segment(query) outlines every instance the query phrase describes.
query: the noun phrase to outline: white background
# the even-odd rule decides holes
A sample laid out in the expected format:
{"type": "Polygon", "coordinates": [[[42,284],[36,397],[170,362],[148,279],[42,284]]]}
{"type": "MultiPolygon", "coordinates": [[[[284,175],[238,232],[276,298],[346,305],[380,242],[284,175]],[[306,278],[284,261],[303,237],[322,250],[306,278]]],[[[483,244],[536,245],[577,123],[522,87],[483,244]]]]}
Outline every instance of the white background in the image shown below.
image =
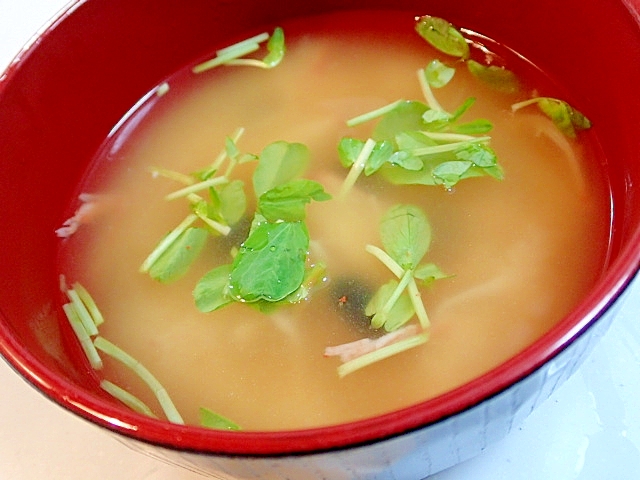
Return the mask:
{"type": "MultiPolygon", "coordinates": [[[[640,478],[640,328],[637,320],[640,309],[640,282],[636,281],[633,293],[620,316],[580,370],[518,428],[502,441],[489,447],[479,457],[434,476],[429,480],[628,480],[640,478]]],[[[130,450],[110,435],[52,404],[17,376],[4,362],[0,361],[0,480],[90,480],[195,480],[203,477],[160,462],[130,450]]],[[[66,0],[0,0],[0,72],[29,40],[66,4],[66,0]]]]}

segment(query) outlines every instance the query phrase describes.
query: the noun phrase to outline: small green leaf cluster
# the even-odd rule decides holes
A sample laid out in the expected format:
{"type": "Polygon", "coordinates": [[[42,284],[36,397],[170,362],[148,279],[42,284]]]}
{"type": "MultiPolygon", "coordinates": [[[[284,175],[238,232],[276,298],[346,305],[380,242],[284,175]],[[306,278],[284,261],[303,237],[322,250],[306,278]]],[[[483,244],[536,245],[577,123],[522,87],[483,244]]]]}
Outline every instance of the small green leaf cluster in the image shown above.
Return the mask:
{"type": "Polygon", "coordinates": [[[374,119],[379,119],[371,138],[365,141],[349,137],[342,138],[337,151],[342,165],[351,169],[342,187],[343,195],[351,188],[361,173],[368,176],[380,171],[385,178],[395,184],[442,185],[449,190],[463,179],[486,175],[499,179],[503,179],[503,169],[498,165],[496,153],[489,147],[490,137],[486,135],[493,127],[492,123],[484,118],[460,123],[460,119],[475,102],[475,98],[469,98],[453,112],[446,111],[436,100],[431,87],[431,81],[443,86],[452,78],[447,67],[435,59],[426,69],[417,72],[427,102],[399,100],[387,106],[346,122],[350,127],[374,119]]]}
{"type": "Polygon", "coordinates": [[[396,277],[380,287],[366,307],[366,314],[371,317],[371,326],[376,329],[383,328],[388,332],[394,331],[405,325],[416,314],[423,330],[427,329],[430,324],[418,287],[418,282],[422,285],[427,285],[437,279],[447,277],[434,263],[421,263],[431,245],[431,228],[425,213],[418,206],[401,204],[390,208],[382,218],[380,224],[380,236],[384,249],[371,245],[366,246],[367,251],[380,260],[396,277]]]}
{"type": "Polygon", "coordinates": [[[186,185],[166,196],[166,200],[186,199],[191,212],[183,221],[162,239],[141,265],[140,271],[163,283],[169,283],[183,276],[198,258],[210,236],[228,235],[233,227],[242,219],[247,208],[247,199],[242,181],[231,178],[236,165],[257,160],[257,156],[240,152],[236,143],[244,131],[240,129],[231,137],[225,139],[225,147],[212,165],[205,169],[189,175],[160,169],[152,169],[152,173],[179,181],[186,185]]]}
{"type": "MultiPolygon", "coordinates": [[[[501,66],[484,64],[470,58],[471,52],[463,33],[447,21],[441,18],[426,15],[418,19],[415,27],[418,34],[437,50],[445,54],[456,58],[466,64],[470,73],[496,90],[508,94],[518,93],[521,89],[521,84],[517,76],[511,71],[501,66]]],[[[589,129],[591,125],[589,119],[576,109],[563,100],[547,97],[536,97],[516,104],[511,107],[514,112],[528,105],[537,104],[539,108],[546,116],[550,118],[558,129],[569,138],[575,138],[578,131],[589,129]]],[[[449,66],[441,65],[436,68],[432,67],[428,76],[430,84],[435,87],[439,87],[441,83],[446,83],[453,75],[449,66]]]]}
{"type": "Polygon", "coordinates": [[[470,73],[496,90],[506,93],[517,93],[520,89],[520,81],[514,73],[506,68],[495,65],[485,65],[471,58],[471,51],[469,45],[462,32],[450,23],[442,18],[426,15],[419,18],[415,27],[418,34],[437,50],[445,54],[465,63],[470,73]]]}
{"type": "Polygon", "coordinates": [[[309,151],[303,144],[278,141],[267,146],[260,155],[253,177],[254,192],[257,198],[257,206],[247,238],[242,242],[231,264],[220,265],[209,272],[198,282],[194,290],[194,296],[197,308],[204,312],[214,311],[233,302],[251,303],[266,309],[264,303],[271,304],[279,302],[294,303],[301,300],[300,291],[308,292],[310,279],[317,282],[318,267],[309,266],[307,261],[310,238],[305,222],[305,206],[312,201],[324,201],[332,198],[318,182],[298,177],[306,168],[309,161],[309,151]]]}
{"type": "Polygon", "coordinates": [[[426,216],[420,208],[414,205],[399,204],[389,209],[382,218],[380,224],[380,236],[384,249],[369,244],[365,249],[383,263],[395,277],[380,286],[366,306],[365,313],[371,320],[371,329],[382,329],[387,333],[376,339],[365,339],[325,349],[325,356],[339,356],[343,362],[337,369],[340,377],[387,358],[428,342],[430,322],[423,303],[419,287],[428,285],[435,280],[448,277],[434,263],[421,263],[431,244],[431,228],[426,216]],[[415,316],[419,319],[419,326],[406,324],[415,316]]]}
{"type": "Polygon", "coordinates": [[[320,266],[308,267],[307,260],[310,239],[305,222],[305,207],[310,201],[327,201],[330,197],[320,183],[300,177],[309,164],[310,153],[304,144],[277,141],[265,147],[259,155],[242,153],[236,144],[243,131],[239,129],[233,137],[227,137],[225,147],[212,165],[191,175],[157,169],[152,170],[156,174],[187,183],[185,187],[167,195],[166,200],[187,198],[191,212],[181,223],[164,237],[141,265],[140,271],[163,283],[169,283],[184,275],[202,252],[209,237],[227,235],[246,214],[248,201],[243,181],[232,178],[235,167],[246,162],[256,162],[252,180],[257,206],[247,238],[237,248],[232,264],[218,266],[206,274],[197,284],[194,291],[196,305],[201,311],[209,312],[235,301],[252,303],[289,301],[293,302],[301,300],[300,292],[308,292],[310,288],[309,279],[318,280],[317,270],[320,266]]]}

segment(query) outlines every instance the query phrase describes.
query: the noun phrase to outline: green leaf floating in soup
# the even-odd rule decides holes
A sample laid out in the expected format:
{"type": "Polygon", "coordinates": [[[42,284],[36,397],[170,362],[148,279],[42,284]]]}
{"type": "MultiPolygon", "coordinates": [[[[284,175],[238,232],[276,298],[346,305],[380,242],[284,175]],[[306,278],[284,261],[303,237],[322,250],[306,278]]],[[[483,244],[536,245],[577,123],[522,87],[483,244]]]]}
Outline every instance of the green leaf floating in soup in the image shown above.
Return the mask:
{"type": "Polygon", "coordinates": [[[306,257],[309,246],[309,235],[303,222],[283,222],[273,223],[263,222],[256,226],[241,247],[233,263],[229,283],[229,295],[236,300],[250,302],[261,300],[276,302],[282,300],[300,287],[304,278],[306,257]]]}

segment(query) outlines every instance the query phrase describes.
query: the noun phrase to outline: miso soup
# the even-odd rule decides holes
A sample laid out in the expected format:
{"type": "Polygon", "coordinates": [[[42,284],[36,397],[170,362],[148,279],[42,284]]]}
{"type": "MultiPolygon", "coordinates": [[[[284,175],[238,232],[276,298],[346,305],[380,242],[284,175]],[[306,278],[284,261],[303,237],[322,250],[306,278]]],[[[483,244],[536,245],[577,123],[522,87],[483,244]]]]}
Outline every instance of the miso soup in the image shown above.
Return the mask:
{"type": "MultiPolygon", "coordinates": [[[[576,138],[565,136],[535,104],[514,112],[510,106],[536,96],[563,98],[567,94],[529,63],[500,45],[466,31],[473,53],[507,68],[519,78],[518,90],[498,89],[473,75],[464,63],[435,49],[414,31],[415,17],[405,12],[350,12],[296,20],[282,24],[287,50],[280,64],[270,69],[228,64],[195,74],[190,65],[170,77],[135,106],[106,140],[79,188],[87,207],[74,234],[60,241],[60,271],[69,282],[80,282],[91,292],[105,319],[99,333],[140,361],[163,384],[186,423],[198,424],[201,406],[233,420],[245,430],[299,429],[347,422],[391,411],[440,395],[482,374],[523,350],[566,315],[596,281],[607,260],[610,211],[609,192],[593,131],[579,132],[576,138]],[[160,173],[168,171],[192,174],[210,166],[238,128],[245,129],[235,144],[240,151],[258,155],[267,145],[281,141],[306,145],[311,160],[300,176],[318,182],[332,198],[305,204],[305,224],[310,238],[306,266],[323,265],[310,294],[294,303],[259,309],[247,302],[233,302],[207,314],[198,310],[192,292],[202,277],[217,266],[231,263],[242,247],[256,204],[252,181],[256,162],[248,161],[235,166],[234,178],[242,181],[247,193],[247,211],[228,235],[211,236],[188,271],[174,281],[161,283],[139,269],[157,243],[190,213],[188,200],[164,198],[185,185],[160,173]],[[454,112],[470,98],[476,99],[459,121],[487,120],[493,126],[488,134],[504,178],[486,175],[462,179],[454,185],[397,184],[379,173],[361,174],[346,193],[340,191],[350,170],[341,164],[337,147],[344,137],[368,139],[382,120],[377,118],[350,127],[346,121],[399,100],[426,102],[416,73],[436,58],[456,71],[446,85],[430,89],[444,111],[454,112]],[[427,342],[340,377],[338,358],[325,356],[325,348],[384,334],[371,328],[365,307],[379,287],[395,278],[388,267],[366,249],[367,244],[382,248],[379,221],[396,205],[414,205],[423,211],[430,225],[431,242],[422,262],[434,263],[443,277],[419,288],[429,322],[427,342]]],[[[164,417],[152,392],[128,369],[106,356],[104,368],[96,373],[140,397],[160,417],[164,417]]],[[[414,315],[407,325],[419,325],[414,315]]]]}

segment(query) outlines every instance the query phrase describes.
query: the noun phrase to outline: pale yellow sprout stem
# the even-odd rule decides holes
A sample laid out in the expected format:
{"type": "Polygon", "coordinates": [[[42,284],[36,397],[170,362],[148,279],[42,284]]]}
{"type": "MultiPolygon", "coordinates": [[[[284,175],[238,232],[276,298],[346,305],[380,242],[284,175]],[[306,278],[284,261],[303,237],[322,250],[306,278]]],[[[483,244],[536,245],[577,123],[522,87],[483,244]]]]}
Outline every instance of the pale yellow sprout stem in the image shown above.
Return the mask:
{"type": "Polygon", "coordinates": [[[248,66],[261,68],[266,69],[270,68],[268,64],[261,60],[253,59],[246,59],[238,58],[240,59],[231,60],[225,63],[228,66],[248,66]]]}
{"type": "MultiPolygon", "coordinates": [[[[227,236],[231,231],[231,227],[211,219],[205,214],[201,212],[197,208],[193,211],[198,217],[210,227],[222,235],[227,236]]],[[[205,201],[202,197],[194,193],[187,195],[187,198],[192,205],[196,205],[205,201]]]]}
{"type": "Polygon", "coordinates": [[[158,86],[155,93],[159,97],[161,97],[168,93],[170,89],[170,87],[169,83],[165,82],[164,82],[158,86]]]}
{"type": "Polygon", "coordinates": [[[491,136],[483,136],[481,137],[473,137],[471,140],[467,140],[463,142],[453,143],[416,148],[410,152],[415,156],[432,155],[456,150],[464,146],[474,144],[485,143],[491,140],[491,136]]]}
{"type": "Polygon", "coordinates": [[[381,310],[376,313],[371,320],[371,324],[373,328],[379,328],[385,324],[389,313],[400,297],[413,277],[413,272],[410,270],[406,270],[400,278],[400,281],[386,302],[382,307],[381,310]]]}
{"type": "Polygon", "coordinates": [[[221,49],[217,51],[217,55],[223,55],[227,54],[231,52],[244,50],[248,46],[252,46],[256,44],[260,44],[269,39],[269,32],[264,32],[257,35],[247,39],[243,40],[232,45],[221,49]]]}
{"type": "Polygon", "coordinates": [[[72,287],[88,311],[96,327],[99,327],[104,321],[103,315],[98,308],[93,298],[83,285],[78,282],[75,282],[72,287]]]}
{"type": "Polygon", "coordinates": [[[114,397],[133,410],[153,418],[158,418],[147,405],[141,400],[129,392],[115,384],[107,380],[102,380],[100,384],[101,388],[114,397]]]}
{"type": "Polygon", "coordinates": [[[385,265],[396,277],[401,278],[404,274],[404,270],[392,257],[388,255],[385,251],[378,247],[373,245],[367,244],[364,249],[369,253],[373,255],[385,265]]]}
{"type": "Polygon", "coordinates": [[[193,184],[176,191],[169,194],[164,198],[167,200],[173,200],[179,198],[185,197],[192,193],[194,193],[214,186],[223,184],[228,183],[228,178],[221,176],[217,177],[214,177],[204,181],[193,184]]]}
{"type": "MultiPolygon", "coordinates": [[[[212,165],[211,166],[211,170],[216,171],[218,170],[224,161],[228,156],[227,148],[223,148],[212,165]]],[[[236,144],[244,133],[245,129],[243,127],[239,127],[230,138],[236,144]]]]}
{"type": "Polygon", "coordinates": [[[142,273],[146,273],[158,259],[173,243],[185,231],[199,218],[194,214],[189,214],[182,222],[163,239],[143,262],[139,270],[142,273]]]}
{"type": "MultiPolygon", "coordinates": [[[[407,287],[408,291],[414,310],[422,328],[427,329],[430,325],[430,321],[423,303],[422,298],[414,277],[411,277],[407,287]]],[[[372,245],[366,245],[365,250],[373,255],[381,261],[397,278],[401,279],[405,273],[404,269],[391,257],[383,250],[376,246],[372,245]]]]}
{"type": "Polygon", "coordinates": [[[171,170],[166,169],[157,167],[150,167],[149,170],[154,178],[159,176],[170,179],[176,181],[185,185],[191,185],[197,182],[192,176],[171,170]]]}
{"type": "Polygon", "coordinates": [[[418,69],[417,73],[421,89],[426,101],[428,106],[433,110],[443,112],[445,111],[436,99],[426,77],[424,69],[418,69]]]}
{"type": "Polygon", "coordinates": [[[365,354],[342,364],[338,368],[338,374],[341,378],[371,364],[387,358],[415,347],[423,344],[427,342],[429,338],[428,333],[422,333],[403,340],[398,341],[380,349],[365,354]]]}
{"type": "MultiPolygon", "coordinates": [[[[460,134],[444,132],[437,132],[421,131],[422,134],[434,140],[454,143],[455,142],[475,141],[478,137],[470,135],[464,134],[460,134]]],[[[486,137],[488,141],[490,137],[486,137]]]]}
{"type": "Polygon", "coordinates": [[[199,212],[194,212],[198,217],[210,227],[222,235],[227,237],[231,231],[231,227],[215,221],[211,219],[205,215],[199,212]]]}
{"type": "Polygon", "coordinates": [[[72,288],[67,290],[66,293],[67,296],[71,301],[76,312],[85,330],[89,336],[93,336],[98,334],[98,330],[90,313],[78,294],[78,292],[72,288]]]}
{"type": "Polygon", "coordinates": [[[114,344],[102,337],[98,336],[94,341],[95,347],[106,354],[122,363],[139,376],[141,380],[145,382],[157,398],[168,420],[173,423],[183,424],[184,422],[181,416],[175,407],[166,390],[156,378],[137,360],[114,344]]]}
{"type": "Polygon", "coordinates": [[[371,155],[376,144],[376,142],[372,139],[368,139],[365,143],[360,153],[353,164],[345,180],[342,185],[339,195],[340,197],[344,197],[353,186],[361,174],[365,167],[368,159],[371,155]]]}
{"type": "Polygon", "coordinates": [[[63,309],[75,335],[79,342],[92,368],[99,371],[103,366],[102,361],[91,339],[79,317],[75,307],[73,303],[68,303],[63,305],[63,309]]]}
{"type": "Polygon", "coordinates": [[[225,64],[231,61],[256,51],[260,48],[259,44],[254,42],[245,44],[241,42],[238,47],[232,46],[222,50],[222,54],[218,53],[216,57],[197,65],[192,69],[193,73],[198,74],[225,64]]]}
{"type": "Polygon", "coordinates": [[[515,112],[527,106],[539,103],[541,99],[541,97],[537,97],[531,99],[512,104],[511,107],[512,112],[515,112]]]}
{"type": "Polygon", "coordinates": [[[384,115],[392,111],[406,100],[400,99],[391,103],[367,113],[360,115],[350,119],[346,122],[347,126],[352,127],[379,117],[384,115]]]}
{"type": "Polygon", "coordinates": [[[419,290],[414,277],[412,277],[408,285],[407,289],[417,317],[419,321],[422,328],[425,329],[429,328],[430,322],[419,290]]]}

